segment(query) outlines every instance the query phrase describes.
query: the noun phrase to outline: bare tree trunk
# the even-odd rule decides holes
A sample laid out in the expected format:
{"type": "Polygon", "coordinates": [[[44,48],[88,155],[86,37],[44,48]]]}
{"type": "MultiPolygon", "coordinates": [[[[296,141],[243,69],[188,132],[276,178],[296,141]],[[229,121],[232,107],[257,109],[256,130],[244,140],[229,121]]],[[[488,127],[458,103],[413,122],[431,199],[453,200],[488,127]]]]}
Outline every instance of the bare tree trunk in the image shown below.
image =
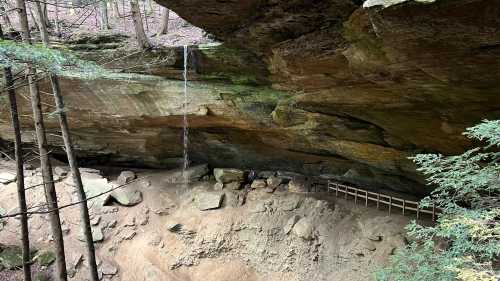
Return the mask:
{"type": "MultiPolygon", "coordinates": [[[[55,244],[56,264],[56,280],[61,281],[67,281],[67,274],[63,236],[61,226],[56,192],[49,155],[45,129],[42,112],[40,95],[38,85],[36,81],[36,69],[30,64],[27,65],[27,74],[30,93],[37,140],[38,144],[40,161],[42,170],[42,174],[48,210],[50,211],[50,223],[55,244]]],[[[23,42],[27,44],[31,44],[29,26],[27,17],[25,0],[16,0],[23,42]]]]}
{"type": "MultiPolygon", "coordinates": [[[[83,226],[83,231],[87,246],[88,262],[92,281],[99,281],[95,252],[87,203],[87,200],[77,162],[74,152],[69,129],[66,113],[64,107],[64,101],[61,92],[57,75],[53,74],[50,74],[50,79],[56,106],[56,110],[59,116],[59,120],[63,139],[73,179],[79,199],[82,203],[80,205],[80,213],[83,226]]],[[[42,24],[41,27],[41,35],[44,46],[49,47],[49,39],[46,26],[42,24]]],[[[40,2],[36,2],[38,14],[41,16],[40,2]]]]}
{"type": "Polygon", "coordinates": [[[14,29],[13,28],[13,26],[8,15],[7,10],[5,6],[6,6],[6,2],[2,1],[1,4],[0,8],[0,12],[2,15],[3,23],[6,28],[10,30],[14,29]]]}
{"type": "Polygon", "coordinates": [[[148,15],[153,13],[154,9],[153,8],[153,1],[149,0],[146,0],[147,8],[147,12],[145,8],[145,12],[144,10],[145,14],[149,14],[148,15]]]}
{"type": "Polygon", "coordinates": [[[37,30],[40,30],[38,22],[33,13],[31,8],[30,6],[29,11],[31,19],[37,30]]]}
{"type": "Polygon", "coordinates": [[[148,15],[148,14],[146,10],[146,3],[144,0],[143,4],[144,20],[146,27],[146,32],[149,32],[148,15]]]}
{"type": "Polygon", "coordinates": [[[43,19],[45,22],[45,24],[47,28],[51,26],[51,25],[48,15],[48,11],[47,4],[42,1],[41,6],[42,4],[43,15],[43,19]]]}
{"type": "Polygon", "coordinates": [[[118,5],[118,0],[112,0],[111,5],[112,5],[113,15],[115,18],[119,19],[121,16],[118,5]]]}
{"type": "Polygon", "coordinates": [[[141,17],[140,7],[138,1],[139,0],[130,0],[131,12],[135,30],[136,34],[136,38],[140,49],[147,49],[151,48],[151,44],[147,38],[146,34],[145,34],[143,25],[141,17]]]}
{"type": "Polygon", "coordinates": [[[163,9],[163,13],[161,19],[161,25],[157,35],[167,34],[168,33],[169,23],[170,18],[169,17],[170,11],[169,9],[164,7],[163,9]]]}
{"type": "Polygon", "coordinates": [[[61,31],[59,21],[59,9],[58,4],[59,6],[58,0],[55,0],[55,17],[54,21],[56,30],[56,33],[57,37],[61,37],[61,31]]]}
{"type": "MultiPolygon", "coordinates": [[[[14,88],[13,77],[12,72],[10,67],[4,68],[5,85],[7,90],[10,106],[12,124],[14,131],[14,136],[15,154],[17,173],[17,191],[19,207],[21,214],[21,228],[22,250],[24,281],[31,281],[31,266],[30,247],[28,223],[27,207],[26,200],[24,180],[23,159],[21,133],[16,96],[14,88]]],[[[4,40],[3,32],[0,26],[0,38],[4,40]]]]}
{"type": "Polygon", "coordinates": [[[101,21],[100,22],[100,26],[101,30],[105,30],[110,29],[109,23],[108,20],[108,13],[107,4],[106,0],[101,0],[100,3],[100,17],[101,21]]]}

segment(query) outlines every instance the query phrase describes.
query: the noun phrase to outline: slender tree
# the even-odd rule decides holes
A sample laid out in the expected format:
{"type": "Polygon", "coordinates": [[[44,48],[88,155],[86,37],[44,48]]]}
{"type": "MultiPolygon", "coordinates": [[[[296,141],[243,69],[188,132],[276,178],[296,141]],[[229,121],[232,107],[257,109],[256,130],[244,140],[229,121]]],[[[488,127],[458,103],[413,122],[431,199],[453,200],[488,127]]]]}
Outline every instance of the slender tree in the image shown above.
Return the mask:
{"type": "Polygon", "coordinates": [[[7,5],[6,1],[2,1],[1,3],[0,1],[0,10],[1,16],[3,20],[3,25],[8,29],[13,29],[13,27],[7,12],[6,5],[7,5]]]}
{"type": "Polygon", "coordinates": [[[118,1],[116,0],[112,0],[111,2],[113,14],[113,17],[117,18],[117,19],[121,17],[120,11],[119,10],[118,1]]]}
{"type": "Polygon", "coordinates": [[[168,32],[169,24],[170,16],[169,18],[170,11],[169,9],[164,7],[163,10],[163,12],[161,18],[161,25],[159,30],[158,31],[157,35],[161,35],[169,33],[168,32]]]}
{"type": "Polygon", "coordinates": [[[61,32],[59,20],[59,9],[58,4],[59,6],[58,0],[55,0],[54,3],[55,3],[54,12],[54,25],[56,29],[56,33],[58,37],[61,37],[61,32]]]}
{"type": "Polygon", "coordinates": [[[138,0],[130,0],[131,12],[135,30],[136,34],[136,38],[140,49],[148,49],[152,46],[147,37],[145,33],[142,21],[139,3],[138,4],[138,0]]]}
{"type": "Polygon", "coordinates": [[[108,14],[107,1],[105,0],[101,0],[100,3],[100,29],[102,30],[106,30],[110,29],[108,18],[108,14]]]}
{"type": "MultiPolygon", "coordinates": [[[[60,281],[67,281],[67,274],[63,236],[61,226],[57,200],[57,196],[53,178],[52,169],[49,157],[48,147],[41,105],[41,100],[38,85],[36,81],[36,69],[29,63],[26,72],[28,81],[33,112],[33,116],[35,123],[36,136],[39,150],[39,154],[42,171],[42,176],[45,190],[45,194],[48,208],[50,211],[50,223],[55,244],[56,264],[56,279],[60,281]]],[[[30,33],[25,0],[16,0],[23,42],[27,44],[31,44],[30,33]]]]}
{"type": "MultiPolygon", "coordinates": [[[[14,131],[14,137],[15,156],[17,172],[17,191],[19,207],[21,214],[21,224],[22,254],[23,263],[24,281],[31,281],[31,268],[30,245],[28,224],[28,220],[26,198],[24,181],[23,156],[21,145],[22,144],[21,137],[21,133],[16,96],[14,87],[12,71],[10,67],[5,67],[4,72],[5,86],[7,89],[8,97],[10,105],[11,116],[11,120],[14,131]]],[[[4,39],[2,28],[0,27],[0,38],[4,39]]]]}
{"type": "MultiPolygon", "coordinates": [[[[70,133],[62,94],[60,89],[58,77],[56,74],[50,74],[50,79],[53,93],[56,105],[56,111],[59,116],[59,121],[66,152],[76,190],[79,197],[79,201],[83,202],[80,206],[80,213],[83,226],[83,231],[85,238],[87,247],[88,261],[92,281],[97,281],[99,280],[94,246],[88,207],[86,202],[87,200],[82,181],[76,157],[74,152],[70,133]]],[[[47,28],[43,23],[41,26],[41,35],[43,43],[48,48],[50,43],[47,28]]],[[[42,17],[40,2],[36,2],[37,11],[39,16],[42,17]]]]}

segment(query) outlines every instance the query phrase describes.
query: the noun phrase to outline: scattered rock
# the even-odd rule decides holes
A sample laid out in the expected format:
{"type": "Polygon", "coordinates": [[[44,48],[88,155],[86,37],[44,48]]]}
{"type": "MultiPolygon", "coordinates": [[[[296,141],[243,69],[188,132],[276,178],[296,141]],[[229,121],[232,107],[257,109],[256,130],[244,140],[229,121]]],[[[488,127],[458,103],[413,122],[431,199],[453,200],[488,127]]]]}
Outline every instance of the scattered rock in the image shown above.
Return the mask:
{"type": "Polygon", "coordinates": [[[294,215],[289,219],[283,228],[285,234],[289,234],[294,227],[296,223],[300,220],[300,216],[296,215],[294,215]]]}
{"type": "Polygon", "coordinates": [[[279,177],[274,176],[270,176],[266,181],[268,186],[272,188],[276,188],[282,183],[283,179],[279,177]]]}
{"type": "MultiPolygon", "coordinates": [[[[92,227],[92,235],[93,241],[94,243],[101,242],[104,240],[104,235],[101,227],[92,227]]],[[[85,237],[82,230],[78,237],[77,237],[79,241],[86,242],[85,237]]]]}
{"type": "Polygon", "coordinates": [[[120,185],[124,185],[131,182],[132,181],[136,178],[136,174],[132,171],[122,171],[118,177],[117,179],[117,183],[120,185]]]}
{"type": "Polygon", "coordinates": [[[203,211],[207,210],[211,210],[220,208],[222,202],[224,197],[224,193],[222,192],[204,192],[197,195],[196,202],[199,210],[203,211]]]}
{"type": "Polygon", "coordinates": [[[223,184],[225,188],[226,188],[230,190],[237,190],[241,189],[242,183],[240,182],[234,181],[236,182],[232,182],[224,184],[223,184]]]}
{"type": "Polygon", "coordinates": [[[17,177],[15,173],[7,172],[0,172],[0,183],[3,184],[8,184],[15,181],[17,177]]]}
{"type": "Polygon", "coordinates": [[[295,177],[289,182],[288,186],[288,190],[289,192],[302,193],[308,192],[310,184],[304,179],[306,178],[299,177],[295,177]]]}
{"type": "Polygon", "coordinates": [[[90,221],[91,225],[94,226],[98,225],[100,223],[101,217],[102,216],[97,216],[93,217],[90,221]]]}
{"type": "Polygon", "coordinates": [[[100,269],[103,275],[110,275],[112,276],[117,274],[118,272],[118,267],[112,263],[108,261],[103,261],[100,267],[100,269]]]}
{"type": "Polygon", "coordinates": [[[34,258],[41,266],[46,266],[44,267],[51,265],[56,259],[55,253],[51,251],[44,251],[40,253],[34,258]]]}
{"type": "Polygon", "coordinates": [[[296,222],[296,223],[293,228],[293,233],[297,236],[305,240],[311,240],[314,238],[313,231],[314,233],[314,228],[311,221],[307,218],[303,218],[296,222]]]}
{"type": "Polygon", "coordinates": [[[133,229],[129,228],[126,229],[120,233],[120,238],[121,236],[122,240],[129,240],[133,239],[136,235],[136,233],[133,229]]]}
{"type": "Polygon", "coordinates": [[[60,166],[58,166],[54,168],[54,174],[60,177],[64,177],[68,175],[68,168],[66,167],[60,166]]]}
{"type": "Polygon", "coordinates": [[[266,179],[271,177],[274,176],[275,176],[276,172],[272,171],[261,171],[259,172],[258,172],[257,176],[258,178],[262,178],[266,179]]]}
{"type": "Polygon", "coordinates": [[[236,182],[243,182],[244,180],[244,171],[238,169],[220,168],[215,168],[214,171],[214,175],[217,182],[225,183],[236,182]]]}
{"type": "Polygon", "coordinates": [[[220,191],[221,190],[224,188],[224,184],[219,182],[218,182],[214,184],[214,190],[220,191]]]}
{"type": "Polygon", "coordinates": [[[115,228],[117,224],[117,220],[112,220],[108,221],[108,222],[105,227],[108,228],[115,228]]]}
{"type": "Polygon", "coordinates": [[[251,187],[253,189],[258,189],[265,188],[267,185],[266,181],[262,179],[257,179],[252,182],[251,187]]]}
{"type": "Polygon", "coordinates": [[[120,205],[127,206],[133,206],[138,204],[143,201],[142,200],[142,194],[141,192],[137,190],[125,189],[118,189],[111,192],[111,197],[113,197],[120,205]]]}

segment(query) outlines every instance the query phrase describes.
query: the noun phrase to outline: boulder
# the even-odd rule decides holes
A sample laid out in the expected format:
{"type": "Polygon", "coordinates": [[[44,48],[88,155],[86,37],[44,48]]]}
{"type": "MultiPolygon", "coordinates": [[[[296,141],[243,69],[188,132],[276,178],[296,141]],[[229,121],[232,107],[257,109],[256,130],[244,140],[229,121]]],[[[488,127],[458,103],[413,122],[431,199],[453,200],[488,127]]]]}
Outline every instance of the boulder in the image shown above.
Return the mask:
{"type": "Polygon", "coordinates": [[[100,271],[101,271],[103,275],[116,275],[118,272],[118,267],[112,263],[108,261],[103,261],[101,265],[100,266],[100,271]]]}
{"type": "MultiPolygon", "coordinates": [[[[92,227],[92,235],[93,241],[94,243],[98,242],[102,242],[104,239],[104,235],[101,227],[92,227]]],[[[81,241],[84,242],[86,241],[83,232],[83,230],[81,230],[80,233],[77,238],[81,241]]]]}
{"type": "Polygon", "coordinates": [[[305,178],[299,177],[295,177],[289,182],[288,187],[288,191],[291,192],[300,193],[304,193],[309,191],[310,183],[305,180],[305,178]]]}
{"type": "Polygon", "coordinates": [[[265,188],[267,185],[266,180],[261,179],[257,179],[252,182],[251,187],[253,189],[258,189],[265,188]]]}
{"type": "Polygon", "coordinates": [[[137,190],[125,189],[117,189],[117,190],[112,191],[110,196],[116,200],[120,205],[127,206],[133,206],[138,204],[142,202],[142,194],[141,192],[137,190]]]}
{"type": "Polygon", "coordinates": [[[296,223],[293,228],[293,233],[297,236],[305,240],[310,240],[314,239],[314,228],[311,221],[307,218],[303,218],[296,222],[296,223]]]}
{"type": "Polygon", "coordinates": [[[237,190],[241,189],[242,185],[242,183],[240,182],[235,181],[233,182],[232,182],[224,184],[224,186],[226,189],[233,190],[237,190]]]}
{"type": "Polygon", "coordinates": [[[220,208],[221,205],[225,195],[223,192],[204,192],[197,195],[196,202],[199,210],[203,211],[207,210],[211,210],[220,208]]]}
{"type": "Polygon", "coordinates": [[[283,179],[279,177],[273,176],[270,177],[266,179],[267,186],[268,186],[272,188],[276,188],[282,183],[283,179]]]}
{"type": "Polygon", "coordinates": [[[0,172],[0,183],[3,184],[8,184],[15,181],[17,177],[15,173],[11,172],[7,172],[4,171],[0,172]]]}
{"type": "Polygon", "coordinates": [[[214,190],[219,190],[219,191],[223,189],[224,188],[224,184],[219,182],[218,182],[214,184],[214,190]]]}
{"type": "Polygon", "coordinates": [[[60,166],[58,166],[54,168],[54,174],[60,177],[64,177],[68,175],[68,167],[60,166]]]}
{"type": "Polygon", "coordinates": [[[258,172],[257,176],[259,177],[257,178],[262,178],[266,179],[268,178],[276,175],[276,172],[274,171],[261,171],[259,172],[258,172]]]}
{"type": "Polygon", "coordinates": [[[120,185],[124,185],[131,182],[132,181],[136,178],[136,174],[132,171],[122,171],[118,177],[117,179],[117,183],[120,185]]]}
{"type": "Polygon", "coordinates": [[[238,169],[222,168],[217,168],[215,169],[214,170],[214,175],[217,182],[225,183],[236,182],[243,182],[245,174],[244,171],[238,169]]]}

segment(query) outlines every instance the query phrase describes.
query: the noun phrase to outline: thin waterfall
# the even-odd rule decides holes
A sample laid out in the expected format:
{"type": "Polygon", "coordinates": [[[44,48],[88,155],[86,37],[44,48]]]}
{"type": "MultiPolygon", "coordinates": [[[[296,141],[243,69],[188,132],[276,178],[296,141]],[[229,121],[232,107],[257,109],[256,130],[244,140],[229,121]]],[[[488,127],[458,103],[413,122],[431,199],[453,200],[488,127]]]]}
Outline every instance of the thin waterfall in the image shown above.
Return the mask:
{"type": "Polygon", "coordinates": [[[184,182],[187,186],[189,180],[186,171],[189,165],[188,151],[189,137],[189,125],[187,116],[188,94],[187,84],[188,80],[188,57],[189,53],[188,46],[184,44],[183,48],[184,54],[184,69],[183,73],[184,83],[183,118],[183,165],[182,174],[184,182]]]}

